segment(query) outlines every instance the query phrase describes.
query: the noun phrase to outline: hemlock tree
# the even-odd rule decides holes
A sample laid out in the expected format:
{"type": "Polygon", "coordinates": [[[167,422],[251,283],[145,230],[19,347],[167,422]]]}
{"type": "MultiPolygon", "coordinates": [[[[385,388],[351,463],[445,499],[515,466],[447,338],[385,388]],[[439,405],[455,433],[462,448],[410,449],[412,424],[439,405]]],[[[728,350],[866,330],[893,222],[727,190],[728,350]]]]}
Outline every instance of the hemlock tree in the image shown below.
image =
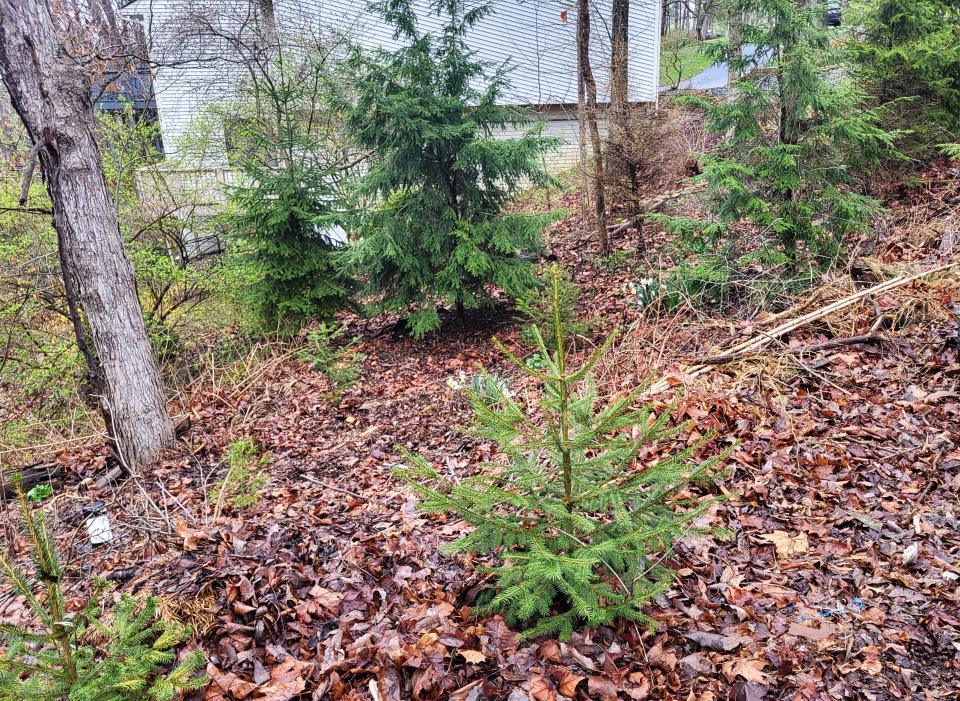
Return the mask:
{"type": "Polygon", "coordinates": [[[0,0],[0,75],[35,147],[29,158],[38,157],[51,200],[62,274],[71,318],[78,344],[85,352],[91,378],[100,399],[107,429],[124,464],[134,471],[149,464],[175,442],[174,427],[168,413],[157,364],[151,348],[135,284],[134,271],[125,253],[116,210],[108,194],[95,127],[89,84],[78,61],[59,43],[49,5],[43,0],[0,0]]]}
{"type": "Polygon", "coordinates": [[[261,322],[269,327],[295,329],[307,320],[331,318],[337,311],[350,306],[357,284],[340,270],[334,256],[344,242],[343,185],[354,162],[340,140],[340,124],[328,101],[329,55],[335,44],[318,41],[302,47],[281,45],[276,34],[266,32],[265,39],[276,43],[268,58],[251,58],[248,65],[250,76],[237,100],[213,110],[229,135],[228,156],[239,172],[238,184],[231,189],[228,222],[236,234],[250,284],[245,291],[261,322]]]}
{"type": "Polygon", "coordinates": [[[913,131],[921,145],[960,139],[960,8],[954,0],[874,0],[863,4],[862,33],[852,41],[852,49],[858,63],[858,74],[872,93],[885,102],[905,97],[914,99],[905,101],[898,109],[897,124],[913,131]]]}
{"type": "Polygon", "coordinates": [[[745,220],[774,235],[789,260],[796,266],[804,245],[814,260],[824,264],[836,259],[846,234],[865,230],[880,203],[863,192],[862,174],[884,157],[895,155],[894,144],[897,134],[880,127],[883,109],[869,105],[863,92],[841,72],[841,49],[833,45],[833,30],[825,25],[826,1],[729,0],[730,15],[743,18],[737,38],[722,47],[732,74],[744,76],[733,84],[730,100],[711,101],[697,97],[686,100],[705,109],[707,129],[722,136],[719,145],[703,157],[704,171],[696,180],[707,182],[717,221],[707,222],[683,218],[656,217],[676,231],[716,243],[728,233],[730,224],[745,220]],[[765,57],[768,65],[758,68],[757,63],[765,57]]]}
{"type": "Polygon", "coordinates": [[[342,244],[330,235],[340,218],[330,207],[331,192],[323,173],[299,163],[291,163],[277,169],[247,166],[239,170],[247,179],[247,184],[237,188],[230,194],[234,212],[230,220],[243,240],[241,246],[247,253],[246,271],[253,281],[245,291],[263,326],[292,330],[312,319],[331,319],[336,312],[350,306],[355,285],[335,264],[334,253],[342,244]]]}
{"type": "Polygon", "coordinates": [[[459,312],[488,303],[492,286],[515,296],[533,284],[530,266],[518,254],[540,250],[542,230],[549,217],[504,210],[522,187],[549,182],[541,156],[557,142],[544,137],[525,112],[499,104],[508,84],[505,66],[492,71],[473,57],[463,39],[473,25],[492,10],[488,4],[469,7],[464,0],[431,0],[431,11],[447,20],[443,31],[436,36],[418,31],[416,14],[410,0],[386,0],[375,6],[408,45],[394,52],[380,51],[369,57],[356,50],[349,63],[354,101],[347,111],[346,126],[359,147],[372,153],[359,189],[373,208],[358,221],[356,242],[347,253],[352,268],[368,281],[368,292],[382,295],[382,308],[407,312],[407,324],[417,338],[439,327],[438,303],[452,304],[459,312]],[[495,140],[492,131],[509,125],[530,127],[521,137],[495,140]]]}
{"type": "Polygon", "coordinates": [[[551,633],[569,639],[576,624],[600,625],[623,619],[653,623],[642,611],[645,604],[671,585],[673,571],[662,562],[679,538],[696,529],[691,522],[707,510],[714,500],[692,495],[690,485],[714,481],[726,452],[698,464],[693,458],[711,435],[655,460],[637,459],[644,447],[674,440],[687,426],[669,428],[669,410],[658,415],[649,406],[634,410],[637,392],[602,403],[589,372],[610,347],[612,336],[580,368],[570,368],[561,309],[561,272],[555,265],[549,281],[554,311],[552,354],[536,326],[530,328],[547,366],[542,370],[532,369],[498,342],[499,347],[522,372],[543,383],[544,391],[538,407],[524,407],[492,376],[467,392],[477,418],[473,434],[496,443],[505,461],[482,466],[480,474],[453,482],[442,476],[421,457],[408,455],[408,467],[397,472],[424,499],[420,506],[428,512],[454,512],[475,527],[468,535],[446,547],[447,552],[495,553],[501,562],[490,569],[497,577],[496,588],[478,612],[502,611],[510,623],[528,627],[525,638],[551,633]]]}

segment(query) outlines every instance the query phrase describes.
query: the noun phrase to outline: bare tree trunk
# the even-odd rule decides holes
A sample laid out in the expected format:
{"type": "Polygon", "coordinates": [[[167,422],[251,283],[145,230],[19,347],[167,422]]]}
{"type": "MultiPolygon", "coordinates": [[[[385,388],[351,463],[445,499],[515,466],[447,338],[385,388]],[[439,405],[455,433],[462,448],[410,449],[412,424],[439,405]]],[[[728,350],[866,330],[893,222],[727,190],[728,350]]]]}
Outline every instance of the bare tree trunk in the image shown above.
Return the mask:
{"type": "MultiPolygon", "coordinates": [[[[51,12],[45,0],[0,0],[0,74],[16,110],[34,143],[40,144],[39,157],[53,208],[66,290],[75,293],[88,323],[99,366],[90,369],[91,378],[102,377],[101,399],[118,454],[129,469],[140,469],[155,460],[161,450],[174,444],[174,427],[167,410],[158,370],[148,339],[131,264],[126,256],[115,210],[109,198],[99,149],[94,136],[94,120],[88,84],[79,64],[68,55],[57,38],[51,12]]],[[[74,323],[80,345],[84,347],[83,329],[74,323]]]]}
{"type": "Polygon", "coordinates": [[[629,69],[628,53],[629,45],[629,8],[630,0],[612,0],[611,47],[611,107],[608,134],[607,172],[609,181],[629,184],[630,192],[635,193],[637,188],[636,167],[633,157],[633,132],[628,87],[629,69]]]}
{"type": "Polygon", "coordinates": [[[705,26],[710,8],[709,3],[705,0],[698,0],[696,5],[695,24],[695,29],[698,42],[699,41],[704,42],[705,26]]]}
{"type": "Polygon", "coordinates": [[[732,99],[735,93],[735,83],[744,77],[740,71],[738,66],[732,65],[742,60],[743,56],[742,41],[742,28],[744,20],[743,11],[737,7],[733,7],[729,15],[729,38],[731,50],[731,57],[732,61],[728,59],[728,73],[729,95],[732,99]]]}
{"type": "Polygon", "coordinates": [[[591,208],[591,178],[589,172],[589,158],[587,148],[588,143],[585,88],[578,74],[578,130],[579,164],[580,174],[582,178],[581,193],[581,219],[584,229],[592,228],[591,222],[593,215],[591,208]]]}
{"type": "Polygon", "coordinates": [[[581,119],[585,116],[592,146],[593,166],[593,201],[595,213],[595,223],[597,240],[603,255],[608,255],[610,250],[606,227],[606,211],[604,194],[602,145],[599,132],[598,121],[597,88],[591,65],[589,52],[590,32],[590,11],[589,0],[578,0],[577,23],[578,71],[579,80],[583,87],[585,107],[581,119]]]}

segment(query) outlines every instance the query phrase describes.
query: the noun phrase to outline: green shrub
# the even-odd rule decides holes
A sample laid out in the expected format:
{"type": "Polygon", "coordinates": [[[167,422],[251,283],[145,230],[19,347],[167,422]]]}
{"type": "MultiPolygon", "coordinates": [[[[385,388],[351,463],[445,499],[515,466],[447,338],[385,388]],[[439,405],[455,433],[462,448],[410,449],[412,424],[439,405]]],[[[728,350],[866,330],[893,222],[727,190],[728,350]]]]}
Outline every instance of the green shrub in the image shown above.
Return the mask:
{"type": "Polygon", "coordinates": [[[181,352],[182,342],[179,335],[173,326],[153,316],[145,316],[145,323],[151,345],[159,362],[167,362],[175,360],[181,352]]]}
{"type": "Polygon", "coordinates": [[[223,504],[242,510],[256,505],[262,498],[261,492],[269,480],[268,475],[261,469],[268,461],[267,456],[259,456],[256,444],[250,439],[243,439],[231,443],[226,450],[225,457],[227,472],[224,478],[216,483],[208,495],[208,500],[215,504],[215,513],[219,514],[223,504]]]}
{"type": "Polygon", "coordinates": [[[338,310],[351,307],[357,284],[337,263],[350,207],[344,200],[344,187],[356,158],[344,145],[339,117],[330,105],[331,52],[322,37],[297,37],[295,45],[277,46],[269,30],[261,39],[273,47],[268,60],[251,62],[248,79],[239,86],[239,97],[226,104],[216,105],[207,116],[228,135],[227,158],[239,175],[230,191],[230,207],[224,221],[234,233],[231,248],[243,262],[248,283],[244,292],[262,326],[269,331],[295,332],[312,319],[329,320],[338,310]]]}
{"type": "Polygon", "coordinates": [[[25,493],[27,500],[36,503],[40,502],[52,496],[54,492],[53,488],[49,483],[46,483],[35,486],[25,493]]]}
{"type": "MultiPolygon", "coordinates": [[[[717,466],[727,453],[697,464],[692,459],[710,436],[671,452],[657,462],[636,462],[645,446],[675,440],[686,427],[669,428],[670,411],[657,415],[650,406],[634,410],[637,392],[602,404],[589,372],[610,347],[612,337],[578,369],[569,368],[563,326],[557,314],[553,330],[555,351],[551,354],[536,331],[540,352],[547,361],[546,370],[532,370],[500,343],[499,348],[524,372],[545,385],[539,408],[526,408],[505,393],[493,398],[468,392],[477,419],[473,434],[496,443],[506,463],[486,464],[478,475],[454,482],[437,473],[422,457],[407,454],[408,466],[396,471],[423,499],[420,507],[429,512],[454,512],[474,526],[469,534],[446,547],[447,552],[495,553],[501,561],[488,570],[497,576],[496,587],[477,612],[502,611],[510,623],[528,627],[524,637],[555,633],[568,640],[579,621],[595,626],[622,619],[652,622],[642,611],[645,604],[670,586],[674,572],[663,563],[676,541],[695,529],[690,522],[708,510],[713,500],[685,492],[692,483],[709,483],[717,477],[717,466]]],[[[555,267],[551,273],[551,296],[558,311],[561,300],[561,272],[555,267]]]]}
{"type": "Polygon", "coordinates": [[[874,0],[858,3],[863,11],[858,19],[860,30],[851,41],[858,77],[871,93],[883,102],[897,102],[888,122],[893,126],[909,130],[911,145],[922,151],[940,142],[960,137],[960,9],[955,0],[874,0]]]}
{"type": "Polygon", "coordinates": [[[693,180],[706,183],[713,211],[711,221],[652,214],[650,218],[666,223],[688,241],[702,240],[697,252],[716,252],[716,245],[737,234],[739,222],[753,225],[749,229],[775,241],[794,264],[806,256],[823,268],[837,261],[847,234],[866,232],[881,203],[866,194],[865,177],[883,159],[899,156],[893,145],[900,135],[881,126],[887,110],[872,104],[860,85],[836,68],[844,65],[842,51],[835,41],[835,31],[824,24],[825,1],[794,3],[781,0],[731,0],[729,10],[745,18],[739,41],[717,45],[718,58],[726,59],[733,73],[744,76],[732,84],[729,99],[715,100],[697,96],[683,100],[704,110],[707,130],[720,137],[718,144],[702,157],[703,172],[693,180]],[[755,71],[758,56],[768,57],[763,71],[755,71]]]}
{"type": "Polygon", "coordinates": [[[960,143],[944,143],[939,146],[941,152],[954,160],[960,160],[960,143]]]}
{"type": "Polygon", "coordinates": [[[542,370],[547,368],[547,364],[543,357],[540,353],[534,353],[523,360],[526,367],[532,370],[542,370]]]}
{"type": "Polygon", "coordinates": [[[731,268],[721,256],[707,256],[696,262],[683,262],[671,272],[666,283],[666,292],[669,307],[674,308],[683,302],[695,308],[721,304],[726,298],[730,289],[731,268]]]}
{"type": "Polygon", "coordinates": [[[439,304],[449,304],[459,313],[491,303],[490,288],[499,288],[514,298],[533,285],[530,264],[519,254],[540,251],[542,230],[555,215],[506,210],[525,188],[551,181],[543,167],[543,154],[558,143],[532,124],[529,112],[502,104],[508,78],[503,67],[491,75],[487,66],[473,55],[463,39],[476,22],[492,11],[489,4],[470,6],[463,0],[431,0],[430,9],[443,27],[434,35],[418,29],[416,13],[408,0],[377,4],[405,47],[367,57],[358,50],[349,62],[352,102],[346,109],[346,127],[360,149],[372,154],[359,191],[373,205],[361,212],[356,230],[359,238],[346,254],[354,271],[368,281],[368,293],[380,296],[382,308],[404,312],[411,332],[418,338],[440,327],[439,304]],[[495,138],[493,132],[509,125],[525,129],[521,136],[507,139],[495,138]]]}
{"type": "Polygon", "coordinates": [[[630,256],[630,252],[626,250],[617,250],[605,256],[601,256],[596,259],[596,263],[598,267],[612,273],[616,273],[625,271],[630,268],[631,263],[630,256]]]}
{"type": "Polygon", "coordinates": [[[307,346],[300,351],[301,360],[310,363],[314,370],[322,372],[332,385],[334,397],[338,396],[346,389],[355,384],[362,370],[361,364],[366,356],[355,350],[360,341],[358,336],[346,342],[341,340],[346,330],[341,324],[323,322],[306,334],[307,346]]]}
{"type": "Polygon", "coordinates": [[[350,307],[355,284],[341,273],[335,262],[334,252],[341,246],[330,236],[329,227],[337,226],[337,215],[331,211],[329,200],[332,195],[326,173],[295,160],[281,169],[268,168],[252,163],[245,167],[246,184],[233,189],[231,194],[232,214],[230,221],[241,240],[241,249],[247,252],[246,264],[250,267],[252,284],[245,291],[265,328],[297,329],[305,322],[314,319],[329,319],[338,311],[350,307]]]}
{"type": "Polygon", "coordinates": [[[156,617],[156,599],[150,598],[142,603],[127,595],[108,610],[100,610],[100,600],[108,585],[101,581],[95,583],[93,593],[79,613],[67,612],[62,583],[64,573],[53,538],[42,513],[34,513],[18,482],[17,496],[21,509],[25,537],[30,547],[35,569],[34,582],[5,554],[0,554],[0,572],[13,592],[24,599],[38,625],[27,628],[5,622],[0,624],[5,651],[0,659],[0,701],[139,701],[146,698],[155,701],[171,701],[181,693],[202,688],[207,680],[195,676],[205,663],[204,654],[194,650],[170,671],[165,671],[176,659],[176,648],[189,638],[189,630],[183,626],[164,622],[156,617]]]}

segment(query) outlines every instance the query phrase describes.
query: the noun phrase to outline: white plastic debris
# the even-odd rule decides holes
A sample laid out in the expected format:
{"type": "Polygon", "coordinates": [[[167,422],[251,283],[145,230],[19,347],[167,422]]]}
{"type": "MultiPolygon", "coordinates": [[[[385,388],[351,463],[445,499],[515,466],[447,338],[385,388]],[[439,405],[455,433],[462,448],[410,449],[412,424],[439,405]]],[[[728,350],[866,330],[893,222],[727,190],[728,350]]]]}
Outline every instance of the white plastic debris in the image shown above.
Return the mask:
{"type": "Polygon", "coordinates": [[[113,536],[108,514],[104,503],[100,501],[96,501],[84,506],[82,510],[86,529],[89,537],[89,542],[95,546],[112,542],[113,536]]]}

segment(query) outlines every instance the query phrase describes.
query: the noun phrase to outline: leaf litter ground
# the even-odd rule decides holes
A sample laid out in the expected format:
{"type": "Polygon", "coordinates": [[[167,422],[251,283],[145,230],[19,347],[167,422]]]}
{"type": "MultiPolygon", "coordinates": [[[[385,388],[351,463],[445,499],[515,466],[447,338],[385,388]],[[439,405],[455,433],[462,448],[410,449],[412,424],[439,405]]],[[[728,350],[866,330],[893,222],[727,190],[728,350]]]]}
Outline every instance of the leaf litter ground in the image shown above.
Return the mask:
{"type": "MultiPolygon", "coordinates": [[[[93,574],[111,578],[119,590],[162,595],[166,614],[192,622],[209,659],[210,685],[196,698],[283,701],[296,698],[550,701],[556,699],[891,699],[957,697],[960,686],[960,430],[958,284],[956,276],[918,284],[792,334],[775,350],[724,365],[688,384],[682,366],[763,329],[763,319],[711,318],[687,310],[646,319],[629,289],[660,244],[656,230],[629,230],[614,244],[627,253],[616,266],[598,259],[571,218],[554,227],[550,246],[583,288],[584,318],[599,319],[597,334],[618,325],[632,325],[598,375],[611,393],[663,375],[684,389],[675,415],[738,445],[720,489],[728,497],[703,522],[731,529],[732,540],[692,538],[666,557],[679,572],[674,588],[648,609],[660,625],[654,633],[631,626],[579,632],[569,644],[550,639],[519,643],[501,618],[473,619],[468,609],[486,583],[469,558],[439,555],[439,546],[465,532],[464,522],[420,515],[409,492],[391,477],[398,444],[419,452],[452,475],[468,474],[494,450],[458,431],[470,421],[467,404],[448,386],[447,379],[485,367],[508,373],[487,340],[493,332],[518,348],[518,330],[506,309],[492,310],[418,344],[393,332],[393,320],[351,321],[366,357],[359,383],[331,402],[329,385],[288,347],[273,350],[237,378],[207,376],[183,394],[193,424],[180,447],[144,480],[100,491],[86,482],[53,502],[78,593],[93,574]],[[241,511],[212,504],[209,488],[224,475],[223,454],[230,441],[250,436],[268,458],[269,480],[257,505],[241,511]],[[94,497],[108,501],[117,536],[110,549],[83,552],[80,504],[94,497]],[[804,352],[825,339],[862,333],[880,314],[886,316],[888,342],[804,352]]],[[[931,266],[960,251],[943,228],[956,219],[960,193],[955,170],[934,168],[922,186],[895,192],[891,233],[873,244],[872,270],[837,274],[824,283],[824,298],[853,292],[886,266],[931,266]]],[[[102,470],[103,452],[91,446],[59,456],[80,479],[102,470]]],[[[4,616],[17,618],[18,602],[6,600],[4,616]]],[[[672,399],[670,392],[652,399],[661,408],[672,399]]]]}

